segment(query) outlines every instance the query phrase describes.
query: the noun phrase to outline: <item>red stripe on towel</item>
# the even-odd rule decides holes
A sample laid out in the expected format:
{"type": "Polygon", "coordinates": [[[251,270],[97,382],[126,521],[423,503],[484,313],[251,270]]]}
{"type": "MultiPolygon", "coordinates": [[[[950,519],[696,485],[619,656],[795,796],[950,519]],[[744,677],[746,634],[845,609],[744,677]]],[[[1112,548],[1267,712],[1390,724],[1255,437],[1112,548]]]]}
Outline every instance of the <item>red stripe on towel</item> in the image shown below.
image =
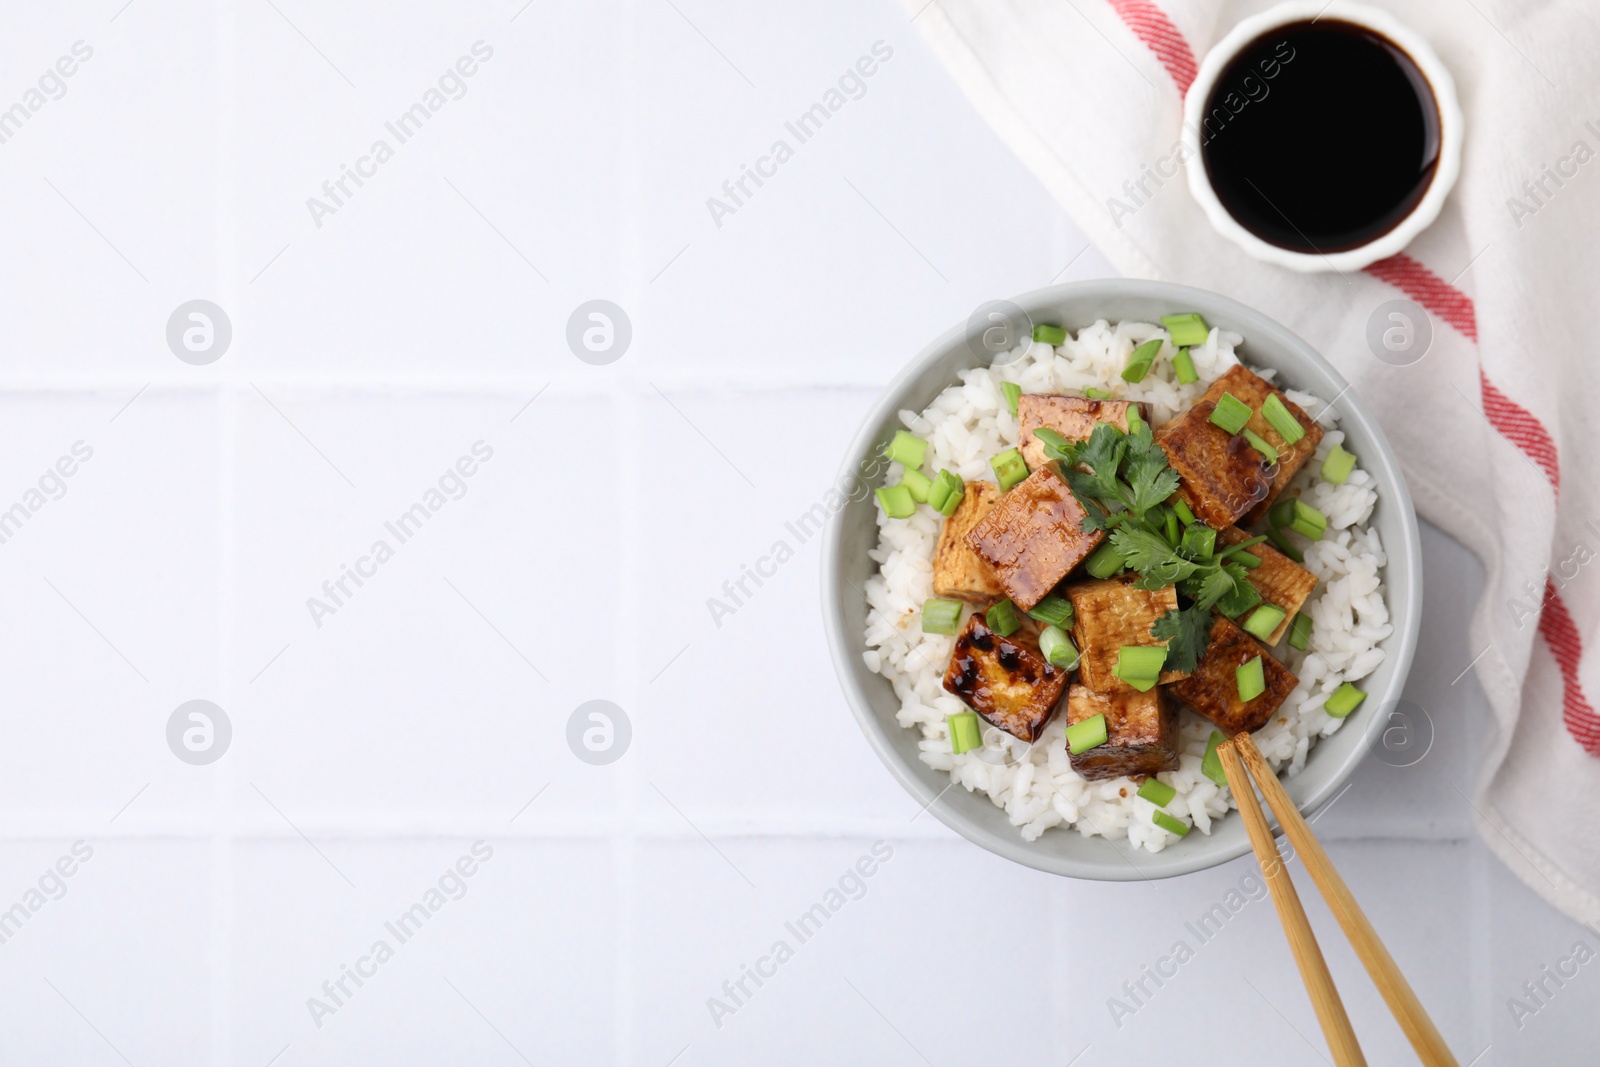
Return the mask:
{"type": "MultiPolygon", "coordinates": [[[[1470,297],[1406,254],[1401,253],[1368,266],[1366,272],[1399,289],[1431,314],[1442,319],[1475,344],[1478,339],[1474,304],[1470,297]]],[[[1560,471],[1558,451],[1552,437],[1537,418],[1494,385],[1480,367],[1480,382],[1484,411],[1492,425],[1543,470],[1554,489],[1559,493],[1560,471]]]]}
{"type": "Polygon", "coordinates": [[[1537,417],[1501,392],[1480,369],[1480,382],[1485,414],[1498,431],[1541,467],[1554,489],[1559,493],[1560,483],[1560,467],[1558,450],[1552,438],[1537,417]]]}
{"type": "Polygon", "coordinates": [[[1398,288],[1430,313],[1443,319],[1475,344],[1478,339],[1474,306],[1470,297],[1439,277],[1419,262],[1404,253],[1400,253],[1365,267],[1369,274],[1398,288]]]}
{"type": "Polygon", "coordinates": [[[1577,627],[1553,582],[1547,579],[1546,598],[1539,625],[1539,632],[1549,646],[1557,662],[1563,681],[1563,720],[1570,734],[1591,756],[1600,757],[1600,718],[1584,694],[1579,677],[1579,667],[1583,656],[1582,641],[1577,627]]]}
{"type": "MultiPolygon", "coordinates": [[[[1600,719],[1584,693],[1578,674],[1583,653],[1580,633],[1553,584],[1547,584],[1547,594],[1538,630],[1554,653],[1563,680],[1563,720],[1570,734],[1592,756],[1600,757],[1600,719]]],[[[1375,277],[1395,286],[1433,315],[1439,316],[1476,345],[1477,333],[1474,302],[1470,298],[1417,261],[1402,253],[1369,266],[1366,270],[1375,277]]],[[[1490,379],[1480,366],[1480,387],[1485,415],[1496,430],[1541,468],[1557,496],[1560,488],[1560,457],[1554,440],[1538,418],[1504,393],[1490,379]]]]}
{"type": "Polygon", "coordinates": [[[1186,94],[1197,74],[1197,66],[1194,54],[1185,39],[1162,10],[1149,0],[1108,0],[1111,6],[1119,17],[1139,39],[1151,49],[1178,87],[1180,95],[1186,94]]]}

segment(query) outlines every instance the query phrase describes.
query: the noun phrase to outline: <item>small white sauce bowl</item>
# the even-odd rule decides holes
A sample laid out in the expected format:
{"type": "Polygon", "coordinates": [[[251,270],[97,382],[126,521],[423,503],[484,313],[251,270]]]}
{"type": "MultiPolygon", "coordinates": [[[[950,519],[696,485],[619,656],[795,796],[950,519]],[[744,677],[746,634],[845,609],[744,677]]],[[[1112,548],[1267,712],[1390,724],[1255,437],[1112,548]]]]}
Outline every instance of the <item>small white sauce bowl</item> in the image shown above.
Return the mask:
{"type": "Polygon", "coordinates": [[[1451,75],[1425,40],[1382,10],[1343,2],[1331,5],[1313,0],[1291,0],[1242,21],[1206,54],[1185,99],[1182,139],[1190,164],[1187,169],[1189,187],[1214,229],[1257,259],[1300,272],[1355,271],[1401,251],[1437,218],[1459,175],[1464,121],[1451,75]],[[1225,68],[1247,46],[1281,26],[1320,19],[1355,24],[1386,38],[1413,60],[1432,90],[1438,113],[1440,145],[1437,164],[1429,187],[1412,211],[1391,230],[1359,247],[1322,254],[1299,252],[1269,243],[1243,227],[1224,207],[1212,186],[1202,157],[1200,138],[1207,100],[1225,68]]]}

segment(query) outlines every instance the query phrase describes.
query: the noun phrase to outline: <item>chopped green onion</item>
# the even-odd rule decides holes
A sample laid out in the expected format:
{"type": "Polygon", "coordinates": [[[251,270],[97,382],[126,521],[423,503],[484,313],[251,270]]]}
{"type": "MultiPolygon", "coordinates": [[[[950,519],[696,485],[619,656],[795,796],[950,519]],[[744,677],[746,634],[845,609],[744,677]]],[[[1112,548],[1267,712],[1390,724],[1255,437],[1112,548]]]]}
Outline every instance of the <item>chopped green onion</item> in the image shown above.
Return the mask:
{"type": "Polygon", "coordinates": [[[1189,506],[1181,497],[1175,496],[1168,501],[1185,526],[1191,525],[1196,521],[1195,516],[1189,506]]]}
{"type": "Polygon", "coordinates": [[[1122,380],[1130,382],[1139,382],[1144,379],[1163,343],[1162,339],[1157,337],[1138,345],[1133,351],[1125,368],[1121,374],[1122,380]]]}
{"type": "Polygon", "coordinates": [[[1298,564],[1304,562],[1304,556],[1280,529],[1268,529],[1266,537],[1283,554],[1298,564]]]}
{"type": "Polygon", "coordinates": [[[1309,646],[1313,625],[1309,616],[1302,612],[1296,614],[1292,620],[1288,636],[1288,641],[1291,647],[1300,651],[1306,651],[1309,646]]]}
{"type": "Polygon", "coordinates": [[[1125,418],[1127,425],[1127,431],[1129,434],[1136,432],[1139,426],[1145,422],[1136,403],[1130,403],[1126,410],[1125,418]]]}
{"type": "Polygon", "coordinates": [[[957,600],[937,598],[931,598],[923,603],[921,614],[921,632],[945,635],[954,635],[957,631],[963,604],[957,600]]]}
{"type": "Polygon", "coordinates": [[[1210,736],[1202,763],[1202,773],[1220,787],[1227,786],[1228,782],[1217,751],[1218,745],[1226,739],[1220,731],[1214,730],[1210,736]]]}
{"type": "Polygon", "coordinates": [[[1051,665],[1064,670],[1076,669],[1080,658],[1078,650],[1067,635],[1055,625],[1047,625],[1040,631],[1039,642],[1041,654],[1051,665]]]}
{"type": "Polygon", "coordinates": [[[928,502],[932,484],[932,480],[918,470],[907,467],[902,476],[902,484],[906,487],[915,501],[919,503],[924,503],[928,502]]]}
{"type": "Polygon", "coordinates": [[[1161,322],[1167,329],[1175,346],[1186,347],[1204,343],[1209,335],[1209,328],[1200,313],[1191,313],[1161,316],[1161,322]]]}
{"type": "Polygon", "coordinates": [[[1227,558],[1242,554],[1249,548],[1259,544],[1266,540],[1265,535],[1258,535],[1229,546],[1220,553],[1223,558],[1227,558]]]}
{"type": "Polygon", "coordinates": [[[972,712],[964,712],[947,716],[947,726],[950,737],[952,753],[958,755],[981,746],[978,720],[978,716],[972,712]]]}
{"type": "Polygon", "coordinates": [[[1111,398],[1111,393],[1105,390],[1093,387],[1087,387],[1082,391],[1087,398],[1103,400],[1111,398]]]}
{"type": "Polygon", "coordinates": [[[1125,680],[1132,678],[1158,678],[1166,659],[1167,648],[1163,645],[1120,646],[1118,653],[1118,661],[1115,673],[1125,680]]]}
{"type": "Polygon", "coordinates": [[[1320,539],[1326,531],[1327,523],[1326,515],[1320,511],[1305,504],[1297,498],[1294,502],[1294,519],[1288,524],[1288,528],[1314,541],[1320,539]]]}
{"type": "Polygon", "coordinates": [[[1240,702],[1248,702],[1266,693],[1266,687],[1262,657],[1258,655],[1236,668],[1236,685],[1240,702]]]}
{"type": "Polygon", "coordinates": [[[1184,554],[1194,560],[1210,559],[1214,554],[1217,531],[1203,524],[1196,523],[1188,526],[1183,533],[1181,545],[1184,554]]]}
{"type": "Polygon", "coordinates": [[[1057,458],[1074,453],[1075,446],[1058,432],[1050,428],[1041,426],[1032,430],[1035,439],[1044,447],[1046,455],[1051,458],[1057,458]]]}
{"type": "Polygon", "coordinates": [[[1157,826],[1179,837],[1186,836],[1190,829],[1189,825],[1169,815],[1163,811],[1157,810],[1152,813],[1152,822],[1157,826]]]}
{"type": "Polygon", "coordinates": [[[1356,709],[1364,700],[1367,694],[1349,683],[1344,683],[1329,697],[1324,706],[1324,710],[1331,716],[1337,718],[1344,718],[1356,709]]]}
{"type": "Polygon", "coordinates": [[[1022,392],[1021,386],[1012,382],[1002,382],[1000,388],[1006,402],[1011,415],[1016,416],[1018,412],[1018,399],[1022,392]]]}
{"type": "Polygon", "coordinates": [[[875,495],[886,514],[892,518],[902,519],[912,516],[916,509],[916,502],[909,488],[902,484],[877,489],[875,495]]]}
{"type": "Polygon", "coordinates": [[[947,470],[940,470],[932,482],[928,492],[928,502],[934,509],[947,517],[952,514],[964,493],[964,484],[961,479],[947,470]]]}
{"type": "Polygon", "coordinates": [[[1085,570],[1093,577],[1100,579],[1110,578],[1122,570],[1126,562],[1123,556],[1108,540],[1093,552],[1085,561],[1085,570]]]}
{"type": "Polygon", "coordinates": [[[1012,448],[1004,451],[991,458],[990,465],[996,475],[1000,488],[1004,491],[1027,478],[1030,472],[1024,459],[1016,449],[1012,448]]]}
{"type": "Polygon", "coordinates": [[[1000,601],[988,609],[985,614],[985,622],[990,630],[1002,637],[1006,637],[1016,632],[1021,624],[1015,604],[1009,598],[1000,601]]]}
{"type": "Polygon", "coordinates": [[[900,462],[908,469],[917,469],[921,467],[925,457],[927,446],[926,441],[904,430],[899,430],[886,448],[884,455],[892,461],[900,462]]]}
{"type": "Polygon", "coordinates": [[[1177,795],[1176,789],[1154,777],[1149,777],[1141,786],[1136,795],[1151,802],[1159,807],[1163,807],[1172,801],[1177,795]]]}
{"type": "Polygon", "coordinates": [[[1305,436],[1305,429],[1288,409],[1277,393],[1271,393],[1261,405],[1261,413],[1268,423],[1283,439],[1286,445],[1293,446],[1305,436]]]}
{"type": "Polygon", "coordinates": [[[1175,511],[1168,509],[1164,517],[1165,535],[1167,540],[1173,547],[1177,547],[1180,542],[1180,524],[1175,511]]]}
{"type": "Polygon", "coordinates": [[[1321,471],[1322,479],[1334,484],[1344,484],[1355,466],[1357,456],[1343,449],[1341,445],[1335,445],[1325,459],[1321,471]]]}
{"type": "Polygon", "coordinates": [[[1172,362],[1177,382],[1181,384],[1191,384],[1198,381],[1198,374],[1188,348],[1180,348],[1173,358],[1172,362]]]}
{"type": "Polygon", "coordinates": [[[1234,591],[1221,597],[1214,606],[1221,613],[1230,619],[1236,619],[1241,615],[1262,603],[1262,597],[1251,583],[1245,581],[1236,583],[1234,591]]]}
{"type": "Polygon", "coordinates": [[[1242,627],[1245,631],[1262,640],[1267,640],[1282,622],[1285,617],[1285,612],[1277,606],[1269,603],[1264,603],[1255,609],[1242,627]]]}
{"type": "Polygon", "coordinates": [[[1047,595],[1026,613],[1037,621],[1064,629],[1070,628],[1074,620],[1074,610],[1070,600],[1052,595],[1047,595]]]}
{"type": "Polygon", "coordinates": [[[1294,518],[1294,510],[1295,498],[1286,496],[1272,505],[1268,512],[1268,519],[1271,526],[1279,529],[1289,526],[1294,518]]]}
{"type": "Polygon", "coordinates": [[[1247,442],[1270,464],[1278,462],[1279,453],[1272,445],[1253,431],[1247,428],[1242,431],[1247,442]]]}
{"type": "Polygon", "coordinates": [[[1068,332],[1062,327],[1043,324],[1038,324],[1033,327],[1032,340],[1055,346],[1064,343],[1068,332]]]}
{"type": "Polygon", "coordinates": [[[1113,673],[1118,677],[1141,692],[1148,692],[1157,682],[1166,657],[1166,647],[1159,646],[1123,646],[1119,649],[1118,661],[1113,673]]]}
{"type": "Polygon", "coordinates": [[[1078,754],[1089,749],[1105,744],[1108,738],[1106,719],[1102,713],[1066,727],[1064,733],[1071,754],[1078,754]]]}
{"type": "Polygon", "coordinates": [[[1237,434],[1242,430],[1252,414],[1252,410],[1242,401],[1226,391],[1217,402],[1208,421],[1230,434],[1237,434]]]}
{"type": "Polygon", "coordinates": [[[1250,570],[1254,570],[1263,564],[1261,558],[1249,552],[1239,552],[1230,557],[1231,561],[1239,564],[1250,570]]]}

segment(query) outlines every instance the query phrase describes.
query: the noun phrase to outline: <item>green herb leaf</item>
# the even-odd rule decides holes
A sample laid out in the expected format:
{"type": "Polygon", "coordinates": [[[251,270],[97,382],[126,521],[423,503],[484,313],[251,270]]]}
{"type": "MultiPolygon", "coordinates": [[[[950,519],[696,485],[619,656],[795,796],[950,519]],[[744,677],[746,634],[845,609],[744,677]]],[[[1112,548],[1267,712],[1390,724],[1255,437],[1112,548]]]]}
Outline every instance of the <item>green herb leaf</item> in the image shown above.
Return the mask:
{"type": "MultiPolygon", "coordinates": [[[[1113,526],[1107,508],[1101,505],[1100,482],[1093,476],[1075,467],[1059,464],[1058,469],[1085,513],[1079,527],[1086,533],[1108,530],[1113,526]]],[[[1120,500],[1104,501],[1114,510],[1119,512],[1124,509],[1120,500]]]]}
{"type": "Polygon", "coordinates": [[[1165,454],[1157,446],[1153,455],[1147,452],[1133,455],[1128,464],[1128,481],[1133,491],[1131,505],[1135,514],[1142,518],[1145,512],[1164,501],[1177,490],[1179,483],[1179,474],[1168,465],[1165,454]]]}
{"type": "Polygon", "coordinates": [[[1167,642],[1167,655],[1164,669],[1187,673],[1195,670],[1208,644],[1211,621],[1210,609],[1192,608],[1169,611],[1156,620],[1151,629],[1151,636],[1167,642]]]}
{"type": "Polygon", "coordinates": [[[1110,535],[1111,543],[1126,560],[1128,566],[1137,571],[1145,578],[1160,581],[1160,585],[1170,585],[1189,577],[1197,568],[1197,564],[1180,556],[1161,535],[1138,526],[1122,523],[1110,535]]]}
{"type": "MultiPolygon", "coordinates": [[[[1139,416],[1136,421],[1131,421],[1127,436],[1130,447],[1145,452],[1154,447],[1153,431],[1148,422],[1139,416]]],[[[1137,409],[1132,409],[1135,415],[1137,416],[1137,409]]]]}
{"type": "Polygon", "coordinates": [[[1220,566],[1201,575],[1197,575],[1193,581],[1187,583],[1183,591],[1194,600],[1196,608],[1208,611],[1219,601],[1236,593],[1236,579],[1220,566]]]}
{"type": "Polygon", "coordinates": [[[1118,474],[1126,449],[1126,436],[1113,425],[1104,422],[1097,424],[1088,441],[1077,449],[1077,462],[1087,468],[1092,478],[1092,492],[1095,497],[1119,499],[1118,474]]]}
{"type": "Polygon", "coordinates": [[[1080,530],[1086,534],[1111,530],[1114,526],[1110,515],[1103,509],[1090,502],[1084,504],[1085,515],[1080,521],[1080,530]]]}
{"type": "Polygon", "coordinates": [[[1230,562],[1223,566],[1223,571],[1234,580],[1234,589],[1219,599],[1215,606],[1222,613],[1231,619],[1237,619],[1241,614],[1263,602],[1259,592],[1248,580],[1249,570],[1240,564],[1230,562]]]}
{"type": "MultiPolygon", "coordinates": [[[[1128,558],[1128,565],[1141,574],[1141,588],[1156,589],[1183,581],[1208,566],[1181,557],[1148,517],[1178,490],[1180,478],[1155,440],[1149,423],[1140,417],[1126,434],[1110,423],[1099,422],[1085,443],[1055,449],[1066,454],[1069,462],[1060,462],[1059,469],[1086,515],[1079,525],[1085,533],[1110,531],[1117,548],[1128,558]]],[[[1050,452],[1061,435],[1038,430],[1034,431],[1050,452]]]]}

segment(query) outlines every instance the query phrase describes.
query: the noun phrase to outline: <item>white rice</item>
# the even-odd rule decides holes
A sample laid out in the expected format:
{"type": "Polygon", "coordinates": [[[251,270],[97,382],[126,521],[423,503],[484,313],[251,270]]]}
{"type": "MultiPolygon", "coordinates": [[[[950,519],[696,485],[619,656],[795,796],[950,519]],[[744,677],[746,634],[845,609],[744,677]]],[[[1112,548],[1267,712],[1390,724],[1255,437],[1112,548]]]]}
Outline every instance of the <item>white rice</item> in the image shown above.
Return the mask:
{"type": "MultiPolygon", "coordinates": [[[[932,591],[932,563],[943,519],[922,507],[909,520],[890,519],[879,509],[879,546],[870,554],[881,570],[868,581],[865,664],[890,681],[901,703],[897,718],[902,727],[919,730],[921,759],[968,789],[985,792],[1030,842],[1052,827],[1070,825],[1086,836],[1123,838],[1156,853],[1177,837],[1150,821],[1155,805],[1134,795],[1138,786],[1128,777],[1092,782],[1080,778],[1070,766],[1064,735],[1064,714],[1058,714],[1032,747],[984,722],[982,747],[953,756],[945,717],[968,709],[941,685],[956,639],[920,632],[920,608],[932,591]]],[[[1274,768],[1297,774],[1316,740],[1337,731],[1343,722],[1322,710],[1330,693],[1371,673],[1385,658],[1380,643],[1391,634],[1382,580],[1386,558],[1376,531],[1365,527],[1378,497],[1372,477],[1358,466],[1341,486],[1320,479],[1322,460],[1345,437],[1319,397],[1286,388],[1287,396],[1320,420],[1327,433],[1290,488],[1329,517],[1325,537],[1304,547],[1305,565],[1320,581],[1304,608],[1314,625],[1310,651],[1296,652],[1284,641],[1276,651],[1298,678],[1298,685],[1254,741],[1274,768]]],[[[1197,400],[1209,383],[1239,361],[1234,354],[1243,337],[1214,328],[1204,344],[1190,349],[1200,381],[1180,386],[1172,375],[1170,338],[1142,383],[1124,383],[1119,375],[1136,344],[1167,333],[1154,324],[1100,320],[1054,348],[1042,343],[1026,343],[997,367],[967,370],[923,412],[900,411],[905,427],[929,441],[929,469],[948,469],[966,480],[993,479],[988,458],[1017,444],[1019,425],[1004,403],[1000,382],[1016,382],[1025,392],[1079,393],[1088,386],[1153,405],[1152,425],[1166,422],[1197,400]]],[[[1181,713],[1179,770],[1157,775],[1178,794],[1163,810],[1209,834],[1212,822],[1236,806],[1225,787],[1220,788],[1200,771],[1212,725],[1185,708],[1181,713]]],[[[897,465],[886,480],[898,481],[897,465]]]]}

